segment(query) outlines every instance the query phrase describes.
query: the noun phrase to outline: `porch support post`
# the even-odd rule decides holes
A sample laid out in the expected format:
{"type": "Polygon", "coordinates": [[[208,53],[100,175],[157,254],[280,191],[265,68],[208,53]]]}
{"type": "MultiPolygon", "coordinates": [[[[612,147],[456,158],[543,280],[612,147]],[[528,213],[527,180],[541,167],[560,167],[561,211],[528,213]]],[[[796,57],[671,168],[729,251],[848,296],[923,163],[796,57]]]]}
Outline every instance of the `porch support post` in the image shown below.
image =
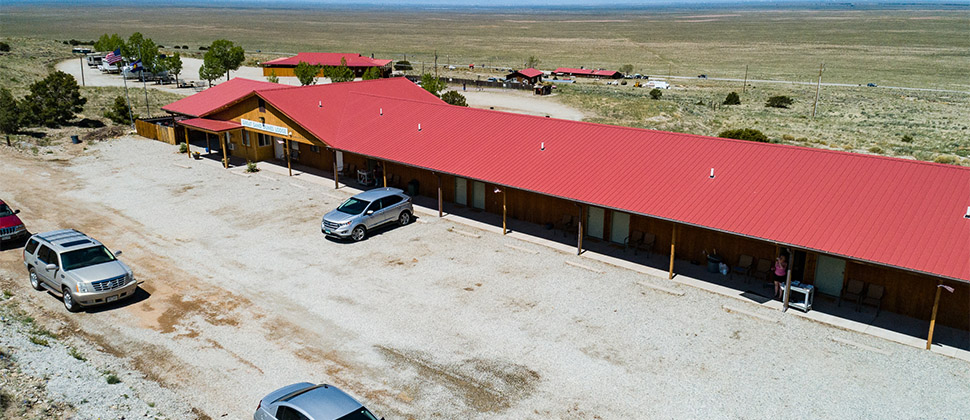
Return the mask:
{"type": "Polygon", "coordinates": [[[438,202],[439,218],[443,217],[443,197],[442,190],[441,175],[436,173],[437,183],[437,190],[438,202]]]}
{"type": "Polygon", "coordinates": [[[673,227],[671,242],[670,255],[669,268],[668,279],[673,279],[674,269],[675,246],[677,231],[677,227],[676,222],[673,227]]]}
{"type": "Polygon", "coordinates": [[[185,135],[186,148],[187,158],[188,156],[191,160],[191,154],[189,138],[189,134],[187,126],[183,126],[184,131],[185,135]]]}
{"type": "Polygon", "coordinates": [[[938,281],[934,304],[932,311],[929,327],[926,349],[929,350],[931,349],[932,340],[934,332],[936,317],[941,294],[942,285],[942,281],[938,281]]]}
{"type": "Polygon", "coordinates": [[[284,143],[285,149],[285,154],[287,165],[289,176],[292,176],[292,171],[290,157],[290,142],[289,138],[285,138],[284,140],[285,144],[284,143]]]}
{"type": "Polygon", "coordinates": [[[787,311],[789,307],[789,303],[791,283],[792,268],[794,256],[794,250],[789,249],[788,253],[789,255],[787,263],[788,263],[786,278],[786,282],[783,299],[783,312],[787,311]]]}
{"type": "Polygon", "coordinates": [[[383,183],[383,187],[387,188],[387,165],[385,160],[381,164],[382,169],[381,174],[382,172],[383,183]]]}
{"type": "Polygon", "coordinates": [[[507,235],[507,204],[506,189],[503,187],[502,192],[503,203],[502,206],[503,213],[502,217],[503,217],[502,221],[503,227],[503,235],[507,235]]]}
{"type": "Polygon", "coordinates": [[[337,162],[337,151],[334,149],[332,149],[333,163],[333,170],[335,185],[335,189],[339,189],[339,178],[337,162]]]}
{"type": "MultiPolygon", "coordinates": [[[[228,170],[228,160],[227,153],[228,145],[230,141],[229,137],[231,134],[227,132],[226,134],[226,138],[222,140],[222,144],[221,148],[223,153],[223,158],[224,168],[228,170]]],[[[241,129],[240,131],[240,136],[241,134],[241,129]]]]}
{"type": "Polygon", "coordinates": [[[582,204],[576,204],[577,207],[579,207],[578,232],[577,251],[577,255],[581,255],[583,250],[583,245],[582,245],[584,233],[583,235],[583,224],[584,208],[582,204]]]}
{"type": "MultiPolygon", "coordinates": [[[[206,132],[206,148],[208,153],[208,150],[211,150],[210,139],[210,133],[206,132]]],[[[216,132],[217,137],[219,136],[218,132],[217,134],[216,132]]]]}

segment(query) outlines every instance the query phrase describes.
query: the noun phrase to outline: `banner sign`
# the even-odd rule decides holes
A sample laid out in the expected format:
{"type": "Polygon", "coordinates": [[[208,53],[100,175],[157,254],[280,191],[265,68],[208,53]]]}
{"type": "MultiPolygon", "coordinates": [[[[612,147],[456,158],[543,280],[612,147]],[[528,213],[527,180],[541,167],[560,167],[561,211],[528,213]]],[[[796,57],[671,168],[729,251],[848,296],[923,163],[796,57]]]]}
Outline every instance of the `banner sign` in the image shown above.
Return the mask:
{"type": "Polygon", "coordinates": [[[290,135],[288,129],[284,127],[267,124],[245,119],[241,119],[241,125],[245,127],[257,129],[282,135],[286,136],[290,135]]]}

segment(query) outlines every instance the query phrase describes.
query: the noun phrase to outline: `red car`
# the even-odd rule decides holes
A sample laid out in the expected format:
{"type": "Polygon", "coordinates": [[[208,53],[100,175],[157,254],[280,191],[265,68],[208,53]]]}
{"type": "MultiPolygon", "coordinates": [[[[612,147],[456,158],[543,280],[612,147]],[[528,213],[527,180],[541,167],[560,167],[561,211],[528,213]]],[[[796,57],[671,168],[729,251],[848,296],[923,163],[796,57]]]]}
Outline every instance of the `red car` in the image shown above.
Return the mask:
{"type": "Polygon", "coordinates": [[[0,199],[0,245],[6,242],[18,240],[30,234],[21,220],[17,215],[21,210],[11,210],[9,206],[0,199]]]}

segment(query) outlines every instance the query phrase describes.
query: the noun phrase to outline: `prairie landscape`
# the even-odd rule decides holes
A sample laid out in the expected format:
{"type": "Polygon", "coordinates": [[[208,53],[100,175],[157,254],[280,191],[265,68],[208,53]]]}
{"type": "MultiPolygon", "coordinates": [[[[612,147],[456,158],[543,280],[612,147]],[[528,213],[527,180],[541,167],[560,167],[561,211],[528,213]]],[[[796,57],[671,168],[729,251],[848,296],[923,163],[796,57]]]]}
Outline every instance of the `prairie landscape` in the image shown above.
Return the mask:
{"type": "MultiPolygon", "coordinates": [[[[970,103],[970,36],[970,8],[938,5],[896,8],[836,6],[777,8],[726,6],[710,9],[511,9],[349,8],[237,7],[230,9],[195,7],[130,8],[86,4],[51,7],[14,5],[0,12],[4,21],[2,36],[52,40],[92,40],[105,33],[118,33],[124,38],[137,30],[164,46],[184,45],[183,55],[199,55],[199,47],[223,37],[245,47],[249,64],[302,51],[358,52],[396,60],[408,59],[415,67],[414,73],[432,70],[436,52],[439,66],[456,65],[456,70],[438,69],[446,76],[477,78],[505,75],[504,69],[520,68],[530,55],[540,59],[540,68],[548,71],[560,66],[615,69],[628,64],[638,73],[668,80],[674,86],[659,100],[651,100],[646,89],[592,82],[560,87],[554,100],[580,109],[594,122],[711,135],[727,129],[757,128],[775,142],[965,164],[970,150],[970,119],[965,111],[970,103]],[[791,96],[795,101],[791,109],[765,108],[764,101],[774,95],[791,96]],[[817,113],[812,117],[815,89],[819,69],[824,63],[823,82],[852,86],[822,86],[817,113]],[[732,90],[741,94],[741,106],[718,106],[732,90]],[[755,79],[797,83],[765,83],[755,79]],[[749,82],[719,80],[748,78],[749,82]],[[96,18],[111,14],[111,21],[96,18]]],[[[24,77],[0,75],[4,81],[24,77]]]]}

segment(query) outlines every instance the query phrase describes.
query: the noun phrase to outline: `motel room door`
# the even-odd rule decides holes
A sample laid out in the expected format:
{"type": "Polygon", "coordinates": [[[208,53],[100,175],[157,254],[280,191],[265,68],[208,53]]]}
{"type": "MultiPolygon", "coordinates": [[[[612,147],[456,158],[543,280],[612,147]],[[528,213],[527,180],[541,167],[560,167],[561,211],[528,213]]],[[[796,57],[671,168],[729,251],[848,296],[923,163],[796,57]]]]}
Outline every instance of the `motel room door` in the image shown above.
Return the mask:
{"type": "Polygon", "coordinates": [[[600,239],[604,239],[604,225],[605,209],[598,207],[588,206],[587,229],[586,235],[588,236],[600,239]]]}
{"type": "Polygon", "coordinates": [[[462,205],[467,205],[467,180],[459,177],[455,177],[455,203],[462,205]]]}
{"type": "Polygon", "coordinates": [[[477,181],[473,181],[473,207],[479,209],[485,209],[485,183],[477,181]]]}
{"type": "Polygon", "coordinates": [[[284,144],[284,140],[280,138],[274,138],[274,155],[276,159],[281,160],[285,160],[284,144]]]}
{"type": "Polygon", "coordinates": [[[832,296],[839,296],[843,286],[844,273],[846,264],[845,260],[824,255],[819,255],[814,283],[819,292],[832,296]]]}
{"type": "Polygon", "coordinates": [[[613,242],[622,244],[629,234],[629,228],[630,214],[616,211],[611,211],[611,231],[610,240],[613,242]]]}

